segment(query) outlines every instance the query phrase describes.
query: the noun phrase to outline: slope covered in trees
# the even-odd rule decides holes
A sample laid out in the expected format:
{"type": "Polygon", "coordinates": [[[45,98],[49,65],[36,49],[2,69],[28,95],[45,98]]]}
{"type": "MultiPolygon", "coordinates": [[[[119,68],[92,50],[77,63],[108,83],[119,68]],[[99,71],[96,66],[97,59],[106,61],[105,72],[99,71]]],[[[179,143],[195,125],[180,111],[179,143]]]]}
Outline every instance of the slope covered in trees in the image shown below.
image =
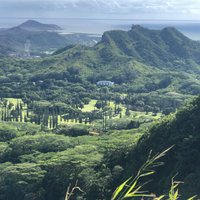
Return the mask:
{"type": "Polygon", "coordinates": [[[198,95],[200,90],[199,42],[192,41],[173,28],[166,28],[162,30],[150,30],[134,25],[130,31],[113,31],[105,33],[101,41],[94,47],[77,46],[73,45],[59,50],[52,55],[44,58],[26,59],[9,58],[1,57],[0,62],[0,104],[1,118],[4,122],[0,122],[0,199],[18,200],[25,199],[46,199],[51,200],[63,198],[68,185],[79,180],[79,185],[84,192],[76,194],[77,199],[110,199],[112,192],[122,179],[127,177],[145,161],[150,149],[155,153],[160,152],[172,145],[175,145],[169,156],[165,158],[166,167],[160,169],[151,186],[152,191],[165,192],[172,177],[178,172],[177,179],[186,181],[183,187],[183,197],[193,194],[199,194],[198,186],[199,177],[199,147],[198,143],[200,99],[199,98],[174,116],[170,116],[161,123],[157,123],[151,130],[147,131],[149,124],[153,121],[149,116],[159,120],[162,113],[167,114],[174,112],[186,100],[198,95]],[[68,122],[72,119],[76,126],[59,126],[57,117],[61,117],[68,122]],[[114,81],[114,85],[110,87],[101,87],[96,83],[101,80],[114,81]],[[6,98],[17,98],[17,105],[6,100],[6,98]],[[143,113],[144,117],[138,124],[138,112],[143,113]],[[90,107],[91,102],[95,102],[94,107],[90,107]],[[146,129],[147,134],[141,138],[146,129]],[[93,131],[93,136],[88,134],[93,131]],[[49,124],[51,130],[47,129],[49,124]]]}
{"type": "Polygon", "coordinates": [[[161,68],[166,67],[170,67],[175,68],[180,64],[179,68],[185,68],[190,67],[190,60],[198,64],[200,63],[199,56],[200,51],[199,42],[193,41],[185,36],[179,31],[172,27],[168,27],[161,30],[150,30],[142,27],[138,25],[133,26],[131,30],[127,32],[123,31],[110,31],[103,34],[102,41],[95,47],[100,50],[100,52],[110,55],[111,53],[114,56],[122,56],[120,57],[128,56],[129,58],[133,58],[143,63],[161,68]]]}
{"type": "Polygon", "coordinates": [[[181,186],[182,199],[186,199],[190,196],[195,194],[199,196],[200,174],[199,175],[200,151],[199,145],[200,137],[200,96],[193,101],[182,108],[174,115],[171,115],[167,117],[160,123],[155,124],[139,141],[137,145],[127,158],[125,172],[126,170],[126,176],[136,170],[147,158],[150,151],[154,154],[174,145],[173,149],[168,154],[164,159],[165,165],[159,168],[156,174],[152,179],[152,181],[149,185],[152,191],[160,193],[166,192],[171,183],[171,179],[175,176],[175,179],[184,183],[181,186]]]}
{"type": "Polygon", "coordinates": [[[139,26],[134,26],[129,32],[121,31],[116,31],[106,32],[101,41],[94,47],[89,47],[72,45],[57,51],[51,56],[36,59],[26,59],[0,58],[0,70],[2,75],[0,79],[1,84],[0,88],[1,98],[17,96],[30,101],[41,100],[54,101],[60,101],[66,103],[74,101],[83,103],[82,99],[88,97],[92,99],[99,97],[99,89],[96,84],[98,81],[105,80],[115,82],[114,86],[110,88],[109,98],[113,100],[121,94],[126,94],[126,98],[121,98],[121,103],[125,103],[133,108],[143,108],[146,104],[144,111],[151,111],[155,110],[167,113],[175,110],[184,100],[200,93],[200,76],[199,57],[200,53],[199,46],[199,42],[193,41],[183,35],[173,28],[166,28],[162,30],[151,30],[145,29],[139,26]]]}
{"type": "Polygon", "coordinates": [[[98,199],[110,199],[112,192],[118,184],[124,179],[135,173],[148,156],[151,149],[153,155],[174,145],[173,149],[164,158],[165,165],[157,169],[156,175],[151,178],[152,180],[148,185],[148,190],[162,194],[168,191],[172,179],[175,175],[175,179],[185,183],[181,186],[181,192],[183,200],[194,194],[199,195],[199,164],[200,160],[199,153],[199,134],[200,128],[199,124],[200,114],[200,97],[199,97],[178,111],[175,115],[170,115],[159,122],[155,123],[151,129],[147,130],[145,126],[138,129],[111,131],[104,135],[98,136],[86,136],[70,137],[65,135],[66,131],[41,132],[39,126],[35,125],[14,122],[0,123],[0,159],[1,163],[0,178],[0,199],[43,199],[56,199],[64,197],[67,187],[71,183],[75,183],[78,179],[78,184],[85,193],[77,193],[75,198],[91,200],[98,199]]]}

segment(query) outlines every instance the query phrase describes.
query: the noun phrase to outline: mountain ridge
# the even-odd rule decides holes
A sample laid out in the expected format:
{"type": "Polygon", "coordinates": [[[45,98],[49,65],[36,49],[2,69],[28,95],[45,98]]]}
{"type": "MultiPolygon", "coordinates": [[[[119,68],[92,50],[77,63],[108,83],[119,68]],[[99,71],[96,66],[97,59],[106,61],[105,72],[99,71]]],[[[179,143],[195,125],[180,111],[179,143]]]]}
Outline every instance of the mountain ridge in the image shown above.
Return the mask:
{"type": "Polygon", "coordinates": [[[63,29],[57,25],[53,24],[47,24],[41,23],[37,21],[33,20],[28,20],[23,23],[17,26],[18,27],[22,29],[28,30],[31,31],[58,31],[63,29]]]}
{"type": "Polygon", "coordinates": [[[121,55],[129,56],[147,64],[153,65],[158,67],[159,63],[165,67],[169,67],[172,62],[176,62],[176,60],[183,60],[187,61],[187,59],[192,59],[198,64],[200,64],[200,58],[199,60],[200,50],[200,46],[198,41],[194,41],[185,36],[180,32],[176,29],[172,27],[168,27],[161,30],[152,30],[142,27],[138,25],[133,25],[131,30],[127,31],[108,31],[103,34],[102,39],[96,46],[98,49],[98,46],[105,46],[100,48],[108,52],[110,47],[112,52],[113,48],[117,48],[118,56],[121,55]]]}
{"type": "MultiPolygon", "coordinates": [[[[127,106],[127,110],[136,111],[136,115],[131,116],[132,120],[137,119],[137,111],[147,113],[157,114],[158,112],[168,114],[175,111],[184,101],[200,93],[200,67],[199,62],[200,52],[199,43],[191,40],[173,28],[166,28],[162,30],[151,30],[138,26],[133,26],[130,31],[113,31],[105,32],[100,42],[93,47],[89,47],[78,45],[65,47],[57,51],[52,55],[44,58],[30,59],[6,58],[0,59],[1,83],[0,87],[1,97],[5,98],[5,94],[13,98],[18,92],[23,101],[32,103],[46,101],[50,104],[60,102],[78,109],[85,105],[84,100],[101,100],[101,90],[96,83],[100,80],[112,81],[116,83],[104,91],[109,96],[108,100],[127,106]]],[[[164,192],[174,176],[177,172],[181,174],[177,178],[186,182],[183,188],[185,197],[199,193],[199,181],[194,178],[200,176],[199,160],[200,104],[200,98],[175,115],[170,115],[160,124],[156,124],[139,142],[137,146],[129,153],[126,148],[127,141],[121,153],[113,153],[109,161],[106,157],[107,165],[103,164],[103,172],[107,171],[107,166],[113,172],[114,167],[117,166],[117,175],[124,171],[124,180],[132,174],[132,170],[137,171],[137,167],[144,163],[151,149],[156,153],[160,152],[175,144],[174,148],[165,159],[166,166],[162,172],[159,167],[158,175],[155,179],[156,183],[151,185],[152,192],[164,192]],[[162,187],[162,183],[166,183],[166,187],[162,187]],[[191,181],[193,187],[188,186],[191,181]],[[188,166],[191,162],[195,163],[188,166]]],[[[61,153],[52,160],[61,162],[59,170],[54,172],[56,179],[52,176],[52,165],[49,171],[50,175],[45,181],[52,177],[52,185],[47,184],[46,195],[53,199],[59,199],[52,196],[54,190],[56,195],[61,196],[60,189],[66,190],[66,184],[60,187],[60,183],[71,175],[65,173],[74,162],[67,165],[62,164],[61,153]],[[66,177],[58,173],[61,169],[66,177]],[[57,188],[55,188],[55,179],[58,180],[57,188]],[[59,180],[57,175],[62,176],[59,180]]],[[[93,200],[95,195],[103,195],[102,189],[98,194],[93,186],[96,181],[99,189],[99,180],[92,169],[85,174],[95,175],[92,184],[92,191],[89,184],[89,192],[93,200]]],[[[33,148],[33,156],[19,157],[19,162],[30,160],[35,164],[34,158],[37,153],[33,148]]],[[[109,192],[114,183],[111,178],[106,186],[106,181],[101,181],[101,185],[109,192]]],[[[42,162],[46,165],[49,154],[45,154],[50,150],[46,150],[42,162]]],[[[1,179],[3,184],[2,190],[7,190],[5,179],[1,179]]],[[[124,139],[124,135],[119,131],[120,138],[119,146],[124,139]]],[[[130,135],[134,137],[137,130],[131,130],[130,135]]],[[[89,156],[87,147],[86,156],[81,159],[86,163],[85,158],[89,156]]],[[[68,152],[62,157],[68,159],[68,152]]],[[[20,27],[13,29],[21,32],[20,27]]],[[[19,181],[15,178],[13,185],[19,181]]],[[[80,154],[81,148],[75,152],[80,154]]],[[[104,172],[102,177],[108,178],[104,172]]],[[[119,178],[117,185],[123,179],[119,178]]],[[[90,152],[94,152],[93,145],[90,152]]],[[[7,180],[11,179],[8,173],[7,180]]],[[[88,146],[94,143],[94,139],[88,146]]],[[[79,168],[80,162],[76,162],[79,168]]],[[[25,169],[29,172],[29,166],[25,169]]],[[[24,185],[21,190],[24,191],[24,185]]],[[[100,168],[98,164],[97,170],[100,168]]]]}

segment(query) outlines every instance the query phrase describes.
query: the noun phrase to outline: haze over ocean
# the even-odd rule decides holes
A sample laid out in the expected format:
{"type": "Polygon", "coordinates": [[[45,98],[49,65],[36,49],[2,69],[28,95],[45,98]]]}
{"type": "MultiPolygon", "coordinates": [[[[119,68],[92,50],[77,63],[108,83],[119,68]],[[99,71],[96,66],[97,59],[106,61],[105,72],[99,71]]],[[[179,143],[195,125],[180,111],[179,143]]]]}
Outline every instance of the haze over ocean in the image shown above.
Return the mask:
{"type": "MultiPolygon", "coordinates": [[[[192,39],[196,40],[200,40],[200,21],[196,20],[148,20],[126,19],[89,19],[69,18],[31,18],[39,22],[46,23],[54,24],[58,25],[64,29],[63,32],[68,33],[83,33],[98,34],[102,34],[106,31],[119,29],[122,30],[128,30],[131,28],[132,24],[138,24],[151,29],[161,29],[165,27],[172,26],[176,28],[186,35],[192,39]]],[[[19,25],[29,19],[27,18],[0,18],[0,28],[10,28],[19,25]]]]}

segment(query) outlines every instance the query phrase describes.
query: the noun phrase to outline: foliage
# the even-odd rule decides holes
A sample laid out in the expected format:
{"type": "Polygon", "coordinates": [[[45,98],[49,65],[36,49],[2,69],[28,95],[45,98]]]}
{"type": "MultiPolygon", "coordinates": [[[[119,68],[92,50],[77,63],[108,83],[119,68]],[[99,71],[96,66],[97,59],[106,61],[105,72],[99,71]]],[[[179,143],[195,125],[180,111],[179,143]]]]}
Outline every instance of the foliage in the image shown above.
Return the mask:
{"type": "MultiPolygon", "coordinates": [[[[114,132],[101,136],[85,136],[69,137],[64,134],[47,132],[41,132],[39,127],[28,123],[12,122],[1,122],[0,125],[4,136],[10,130],[15,131],[15,137],[0,143],[0,160],[1,164],[0,171],[0,199],[16,199],[14,200],[29,199],[31,200],[36,199],[47,199],[51,200],[63,198],[66,194],[66,188],[70,183],[74,184],[77,179],[79,186],[84,192],[77,193],[77,198],[87,199],[102,198],[106,199],[110,194],[111,189],[108,189],[113,180],[118,180],[123,170],[120,165],[110,166],[106,161],[110,155],[118,151],[118,155],[125,155],[125,152],[130,150],[136,143],[143,133],[143,130],[134,130],[134,135],[131,131],[119,132],[114,132]],[[99,191],[98,195],[95,191],[99,191]],[[100,191],[104,191],[102,194],[100,191]]],[[[75,127],[70,130],[81,132],[85,127],[75,127]]]]}
{"type": "Polygon", "coordinates": [[[159,166],[163,164],[164,163],[157,161],[161,158],[166,155],[166,153],[172,148],[170,148],[160,153],[159,153],[152,157],[150,157],[152,155],[149,155],[149,157],[143,166],[140,168],[136,176],[135,177],[131,177],[119,186],[116,190],[113,195],[112,200],[120,200],[128,198],[137,197],[152,197],[152,195],[146,194],[147,193],[141,191],[141,190],[143,186],[139,183],[140,179],[142,179],[147,176],[147,177],[155,173],[155,172],[154,168],[159,166]]]}
{"type": "MultiPolygon", "coordinates": [[[[101,41],[94,47],[74,46],[67,47],[58,51],[54,55],[43,58],[26,59],[10,58],[5,57],[0,59],[0,69],[1,75],[0,80],[1,84],[0,89],[0,95],[2,98],[9,97],[22,97],[25,103],[35,101],[61,102],[77,108],[81,108],[92,99],[97,100],[97,107],[101,106],[101,100],[106,96],[106,99],[115,101],[117,96],[123,93],[126,95],[126,99],[121,98],[122,103],[134,110],[156,112],[161,111],[167,114],[177,109],[184,101],[192,96],[197,95],[199,91],[199,61],[197,56],[199,51],[197,43],[184,36],[176,30],[172,28],[154,31],[137,26],[133,26],[131,30],[127,32],[123,31],[111,31],[104,34],[101,41]],[[101,93],[95,82],[101,80],[107,80],[114,81],[115,85],[109,89],[109,94],[101,93]],[[183,49],[181,54],[177,53],[176,49],[183,49]],[[142,49],[146,49],[145,53],[142,49]]],[[[25,31],[16,29],[7,30],[14,33],[16,31],[21,32],[25,31]]],[[[51,35],[56,33],[47,33],[51,35]]],[[[39,40],[42,40],[42,35],[39,40]]],[[[20,33],[20,39],[22,38],[20,33]]]]}
{"type": "MultiPolygon", "coordinates": [[[[178,178],[186,183],[180,186],[181,197],[188,198],[193,194],[199,195],[199,170],[199,141],[200,97],[174,115],[170,115],[163,120],[160,113],[169,114],[174,111],[186,101],[199,93],[199,63],[199,43],[189,39],[173,28],[168,28],[161,30],[150,30],[134,25],[130,31],[111,31],[104,34],[101,41],[93,47],[77,46],[72,46],[61,49],[51,56],[41,58],[27,59],[4,57],[0,57],[0,95],[1,99],[0,104],[1,121],[0,128],[0,199],[13,199],[17,200],[28,199],[46,199],[51,200],[64,198],[67,186],[77,180],[84,193],[78,193],[75,198],[92,200],[97,199],[109,199],[112,190],[118,185],[120,180],[125,179],[138,169],[145,159],[151,147],[154,152],[159,152],[164,148],[175,144],[174,150],[164,158],[169,164],[158,169],[158,174],[153,175],[154,181],[151,185],[150,190],[162,195],[167,189],[175,172],[179,171],[178,178]],[[110,87],[100,87],[95,84],[102,80],[115,81],[114,85],[110,87]],[[151,123],[155,124],[149,132],[148,128],[151,123]]],[[[49,47],[48,40],[64,45],[62,38],[55,39],[57,33],[38,33],[34,33],[33,37],[34,43],[49,47]]],[[[8,31],[13,41],[20,40],[21,44],[11,43],[14,46],[20,47],[26,37],[27,32],[18,28],[8,31]]]]}
{"type": "Polygon", "coordinates": [[[150,190],[161,194],[165,192],[170,184],[172,177],[178,172],[177,179],[181,180],[185,184],[180,185],[180,190],[183,199],[188,198],[194,194],[199,195],[199,190],[198,185],[199,181],[199,167],[197,163],[199,162],[199,129],[200,131],[199,123],[200,115],[199,117],[200,101],[199,97],[193,101],[189,103],[183,108],[178,111],[175,115],[170,115],[164,119],[160,123],[156,123],[150,130],[149,133],[145,134],[140,140],[136,148],[132,150],[126,161],[126,168],[123,164],[123,166],[127,172],[126,176],[132,174],[132,171],[137,169],[140,163],[144,162],[145,156],[151,148],[155,152],[161,151],[162,148],[166,148],[169,146],[174,144],[175,146],[171,152],[164,159],[168,164],[168,166],[158,170],[158,174],[154,176],[154,180],[150,186],[150,190]],[[196,186],[192,183],[194,182],[196,186]]]}
{"type": "MultiPolygon", "coordinates": [[[[147,182],[142,184],[140,180],[150,176],[154,174],[155,172],[155,167],[157,167],[163,164],[164,163],[157,161],[161,158],[166,155],[166,154],[172,147],[162,152],[157,154],[151,158],[149,157],[147,161],[145,163],[139,170],[136,176],[137,177],[131,177],[128,179],[117,188],[113,194],[112,199],[112,200],[133,199],[137,199],[138,197],[143,198],[141,199],[146,198],[156,200],[166,199],[167,200],[176,200],[180,198],[180,196],[178,188],[181,182],[174,181],[172,178],[171,187],[168,194],[169,195],[162,195],[157,197],[154,193],[151,194],[142,190],[144,186],[145,185],[149,183],[147,182]]],[[[188,200],[192,200],[196,199],[196,195],[192,197],[188,198],[188,200]]]]}

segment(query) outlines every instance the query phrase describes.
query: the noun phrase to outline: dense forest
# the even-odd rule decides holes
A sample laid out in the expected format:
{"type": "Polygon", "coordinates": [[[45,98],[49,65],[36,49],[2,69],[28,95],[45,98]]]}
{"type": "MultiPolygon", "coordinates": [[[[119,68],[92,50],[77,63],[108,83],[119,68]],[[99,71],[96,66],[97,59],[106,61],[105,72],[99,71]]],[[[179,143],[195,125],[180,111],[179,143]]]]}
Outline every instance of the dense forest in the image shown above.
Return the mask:
{"type": "MultiPolygon", "coordinates": [[[[174,146],[163,159],[165,165],[158,168],[156,174],[152,176],[152,182],[146,186],[150,192],[158,194],[165,194],[169,187],[173,177],[185,183],[181,187],[182,198],[186,199],[194,194],[199,195],[199,140],[198,134],[200,130],[199,122],[200,100],[198,96],[200,91],[200,43],[188,38],[174,28],[170,27],[159,30],[151,30],[138,26],[133,26],[130,31],[110,31],[103,34],[101,41],[92,47],[72,44],[57,50],[51,55],[38,58],[29,57],[25,58],[9,57],[4,54],[7,50],[2,45],[0,57],[0,170],[0,200],[61,200],[65,198],[68,186],[77,184],[82,190],[75,193],[72,199],[81,200],[104,200],[111,199],[112,194],[116,187],[129,177],[134,175],[147,158],[150,151],[155,154],[168,148],[174,146]]],[[[17,27],[17,31],[31,31],[23,28],[17,27]]]]}

